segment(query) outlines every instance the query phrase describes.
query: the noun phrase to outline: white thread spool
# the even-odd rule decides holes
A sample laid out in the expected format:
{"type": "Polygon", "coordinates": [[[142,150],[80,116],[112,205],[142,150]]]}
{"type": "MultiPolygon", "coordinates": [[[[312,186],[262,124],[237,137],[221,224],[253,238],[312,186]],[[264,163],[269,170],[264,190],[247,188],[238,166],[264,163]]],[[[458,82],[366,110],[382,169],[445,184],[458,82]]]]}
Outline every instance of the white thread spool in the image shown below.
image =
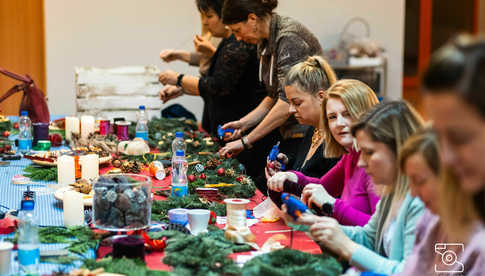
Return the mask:
{"type": "Polygon", "coordinates": [[[224,202],[226,203],[227,213],[227,220],[226,227],[231,226],[237,229],[243,228],[247,227],[246,210],[246,206],[249,202],[249,200],[245,199],[239,199],[233,198],[231,199],[225,199],[224,202]]]}

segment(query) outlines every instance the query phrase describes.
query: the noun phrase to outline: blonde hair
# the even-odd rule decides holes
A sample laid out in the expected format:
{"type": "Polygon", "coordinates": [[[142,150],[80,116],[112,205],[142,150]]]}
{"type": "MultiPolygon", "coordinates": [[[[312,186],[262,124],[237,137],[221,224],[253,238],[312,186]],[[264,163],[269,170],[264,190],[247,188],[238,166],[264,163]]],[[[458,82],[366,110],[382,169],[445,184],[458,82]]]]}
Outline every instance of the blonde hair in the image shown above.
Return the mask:
{"type": "Polygon", "coordinates": [[[325,91],[337,81],[336,74],[326,60],[320,56],[311,56],[304,61],[297,64],[292,67],[287,74],[284,80],[284,86],[294,86],[301,91],[314,95],[320,91],[325,91]]]}
{"type": "Polygon", "coordinates": [[[478,222],[478,216],[473,201],[473,197],[463,189],[454,171],[450,168],[443,168],[441,175],[440,188],[440,205],[439,212],[442,223],[450,241],[466,243],[473,229],[473,225],[478,222]]]}
{"type": "Polygon", "coordinates": [[[340,80],[335,83],[327,90],[327,94],[322,104],[323,128],[324,132],[329,135],[325,135],[325,150],[324,154],[326,158],[336,158],[346,153],[346,149],[336,141],[330,131],[327,115],[327,103],[329,98],[337,98],[341,100],[352,118],[353,121],[357,121],[361,115],[370,109],[379,102],[373,90],[363,82],[357,80],[343,79],[345,80],[340,80]]]}
{"type": "Polygon", "coordinates": [[[439,152],[439,148],[436,133],[429,126],[420,130],[408,139],[407,139],[399,153],[399,164],[400,168],[404,173],[407,160],[413,155],[418,153],[422,155],[427,165],[432,171],[434,175],[439,176],[440,172],[439,152]]]}

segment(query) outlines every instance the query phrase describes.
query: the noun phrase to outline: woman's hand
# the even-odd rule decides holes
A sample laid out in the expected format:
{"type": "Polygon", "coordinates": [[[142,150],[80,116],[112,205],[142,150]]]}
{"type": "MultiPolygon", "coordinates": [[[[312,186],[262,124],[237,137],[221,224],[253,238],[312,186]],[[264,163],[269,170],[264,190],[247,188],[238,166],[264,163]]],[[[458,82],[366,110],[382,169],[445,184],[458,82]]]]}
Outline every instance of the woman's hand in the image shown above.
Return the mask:
{"type": "Polygon", "coordinates": [[[212,43],[207,39],[199,35],[195,35],[193,42],[194,42],[194,46],[196,51],[206,56],[211,57],[213,56],[216,51],[216,49],[212,43]]]}
{"type": "Polygon", "coordinates": [[[320,209],[325,203],[329,203],[333,206],[334,202],[335,204],[336,199],[329,194],[328,193],[322,185],[318,184],[309,184],[307,185],[306,185],[302,192],[302,202],[303,202],[310,208],[314,205],[319,207],[320,209]]]}
{"type": "Polygon", "coordinates": [[[288,163],[288,158],[285,154],[281,153],[279,153],[276,160],[273,161],[267,160],[267,164],[265,168],[265,171],[266,179],[268,179],[281,170],[282,165],[280,164],[282,163],[286,166],[288,163]]]}
{"type": "Polygon", "coordinates": [[[169,49],[168,49],[160,52],[160,57],[163,61],[168,63],[176,60],[180,59],[179,54],[177,50],[169,49]]]}
{"type": "Polygon", "coordinates": [[[222,156],[227,156],[225,155],[229,153],[233,156],[235,156],[237,155],[244,150],[241,140],[237,140],[226,144],[226,145],[219,150],[219,154],[222,156]]]}
{"type": "Polygon", "coordinates": [[[171,70],[167,70],[159,74],[159,81],[164,85],[176,85],[177,83],[177,78],[179,74],[179,73],[176,72],[171,70]]]}
{"type": "Polygon", "coordinates": [[[183,89],[179,87],[172,85],[166,85],[160,90],[159,95],[159,96],[163,103],[169,102],[168,101],[181,96],[183,95],[183,89]]]}
{"type": "Polygon", "coordinates": [[[297,175],[291,172],[279,172],[274,175],[268,180],[267,185],[268,189],[278,192],[282,192],[283,190],[284,185],[285,181],[288,181],[296,183],[298,182],[298,179],[297,175]]]}
{"type": "Polygon", "coordinates": [[[236,121],[229,122],[227,123],[222,126],[223,129],[230,128],[234,129],[234,133],[231,135],[224,137],[225,142],[226,141],[230,141],[234,140],[239,139],[242,137],[242,133],[247,129],[244,123],[240,120],[236,121]]]}
{"type": "MultiPolygon", "coordinates": [[[[319,217],[317,222],[312,225],[309,232],[312,239],[321,244],[329,250],[337,254],[349,262],[354,252],[359,245],[353,241],[344,233],[339,224],[334,218],[326,217],[319,217]]],[[[301,219],[303,220],[307,219],[302,216],[301,219]]]]}

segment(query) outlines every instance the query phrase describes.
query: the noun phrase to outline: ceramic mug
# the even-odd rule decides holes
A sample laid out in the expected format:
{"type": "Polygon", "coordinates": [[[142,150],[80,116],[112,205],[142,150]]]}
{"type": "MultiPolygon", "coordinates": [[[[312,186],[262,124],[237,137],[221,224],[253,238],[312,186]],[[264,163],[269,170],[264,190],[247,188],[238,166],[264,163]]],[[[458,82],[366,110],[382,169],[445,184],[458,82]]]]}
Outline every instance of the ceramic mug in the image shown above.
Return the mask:
{"type": "Polygon", "coordinates": [[[206,209],[194,209],[188,211],[188,219],[191,232],[194,235],[196,235],[207,230],[207,228],[210,216],[210,211],[206,209]]]}

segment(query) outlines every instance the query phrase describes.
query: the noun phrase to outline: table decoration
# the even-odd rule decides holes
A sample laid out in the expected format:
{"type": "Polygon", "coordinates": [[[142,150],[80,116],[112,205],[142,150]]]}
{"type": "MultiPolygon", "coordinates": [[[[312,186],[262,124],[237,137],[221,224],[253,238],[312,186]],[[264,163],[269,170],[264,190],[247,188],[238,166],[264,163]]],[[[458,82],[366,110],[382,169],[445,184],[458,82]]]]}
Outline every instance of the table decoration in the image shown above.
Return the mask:
{"type": "Polygon", "coordinates": [[[63,196],[64,225],[67,227],[74,226],[80,226],[84,224],[84,207],[83,198],[81,194],[75,191],[66,191],[63,196]]]}
{"type": "Polygon", "coordinates": [[[63,155],[58,158],[57,163],[58,178],[57,180],[58,184],[64,185],[68,185],[75,182],[75,161],[73,157],[67,155],[63,155]]]}
{"type": "Polygon", "coordinates": [[[85,139],[87,139],[89,135],[90,135],[95,132],[95,119],[93,116],[85,115],[83,117],[82,115],[80,120],[81,126],[81,137],[85,139]]]}
{"type": "Polygon", "coordinates": [[[76,134],[79,135],[80,133],[80,123],[79,118],[75,117],[67,116],[65,119],[65,138],[67,141],[71,141],[72,134],[76,134]]]}

